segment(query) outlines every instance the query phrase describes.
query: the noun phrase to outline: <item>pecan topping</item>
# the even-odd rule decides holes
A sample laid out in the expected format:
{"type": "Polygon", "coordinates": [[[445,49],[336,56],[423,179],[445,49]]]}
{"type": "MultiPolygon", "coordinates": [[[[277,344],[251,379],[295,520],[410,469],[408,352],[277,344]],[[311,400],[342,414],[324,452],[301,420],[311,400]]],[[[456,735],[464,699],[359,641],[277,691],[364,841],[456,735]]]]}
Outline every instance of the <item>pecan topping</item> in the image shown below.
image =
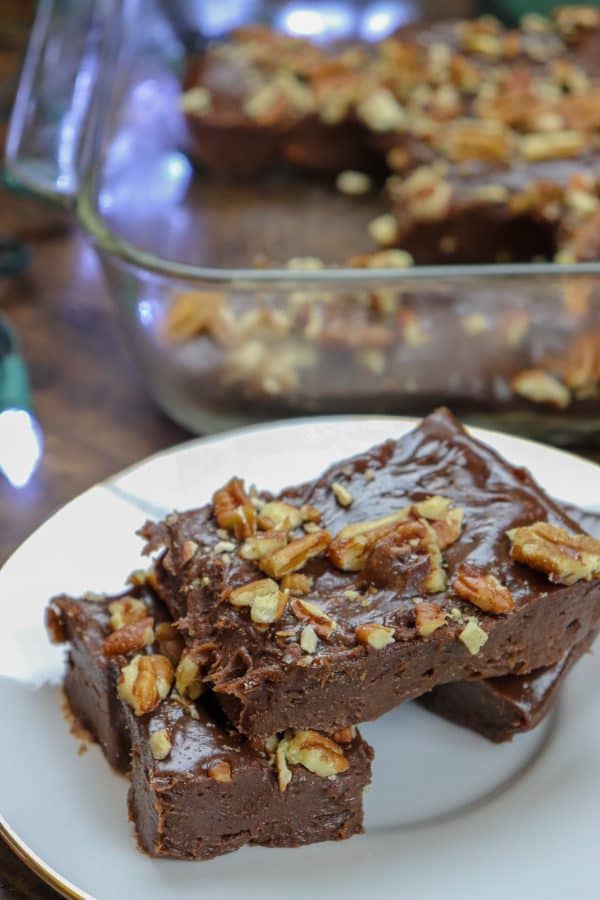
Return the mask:
{"type": "Polygon", "coordinates": [[[280,589],[276,581],[268,579],[259,579],[237,588],[231,592],[228,599],[231,604],[238,607],[246,606],[250,608],[251,620],[260,625],[270,624],[280,619],[284,613],[288,597],[288,592],[280,589]]]}
{"type": "Polygon", "coordinates": [[[351,743],[355,739],[356,735],[356,727],[352,725],[338,731],[334,733],[332,737],[335,742],[339,744],[344,744],[351,743]]]}
{"type": "Polygon", "coordinates": [[[112,601],[108,606],[108,610],[110,614],[110,625],[113,631],[115,631],[146,618],[148,614],[148,610],[144,602],[139,599],[131,597],[123,597],[118,600],[112,601]]]}
{"type": "Polygon", "coordinates": [[[232,778],[231,767],[229,763],[225,761],[218,761],[213,763],[208,767],[207,772],[208,776],[214,780],[224,783],[228,783],[232,782],[232,778]]]}
{"type": "Polygon", "coordinates": [[[301,569],[309,559],[319,555],[325,551],[331,542],[331,535],[323,529],[292,541],[285,547],[277,551],[271,556],[260,560],[258,564],[262,571],[274,578],[278,578],[301,569]]]}
{"type": "Polygon", "coordinates": [[[455,162],[461,162],[471,160],[480,160],[486,162],[500,163],[507,162],[510,157],[513,142],[510,129],[498,121],[477,119],[458,121],[448,126],[442,142],[441,148],[447,158],[455,162]]]}
{"type": "Polygon", "coordinates": [[[538,522],[531,525],[514,528],[507,533],[511,542],[510,557],[546,574],[551,582],[560,584],[571,585],[578,581],[600,578],[600,541],[583,534],[574,534],[545,522],[538,522]]]}
{"type": "Polygon", "coordinates": [[[569,389],[553,375],[540,369],[525,370],[514,377],[511,384],[514,391],[527,399],[537,403],[546,403],[562,409],[568,406],[571,400],[571,395],[569,389]]]}
{"type": "Polygon", "coordinates": [[[495,614],[501,614],[511,612],[515,607],[514,600],[509,589],[504,585],[491,573],[484,573],[468,563],[463,563],[460,567],[452,586],[454,590],[459,596],[478,607],[483,611],[495,614]]]}
{"type": "Polygon", "coordinates": [[[359,642],[370,646],[377,650],[381,649],[394,642],[394,629],[377,623],[369,623],[357,627],[356,632],[356,637],[359,642]]]}
{"type": "Polygon", "coordinates": [[[313,585],[313,581],[312,577],[302,574],[295,573],[286,575],[281,579],[281,586],[282,590],[286,590],[293,595],[297,595],[301,596],[309,593],[313,585]]]}
{"type": "Polygon", "coordinates": [[[460,641],[465,645],[471,655],[476,655],[488,640],[488,635],[484,629],[482,629],[474,619],[470,619],[458,636],[460,641]]]}
{"type": "Polygon", "coordinates": [[[234,324],[232,314],[225,294],[220,292],[210,292],[190,291],[176,294],[172,299],[164,324],[164,336],[169,342],[178,343],[203,334],[210,336],[223,346],[231,342],[234,331],[234,324]]]}
{"type": "Polygon", "coordinates": [[[164,760],[170,753],[172,748],[172,744],[168,730],[164,728],[152,733],[149,740],[151,751],[155,760],[164,760]]]}
{"type": "Polygon", "coordinates": [[[183,542],[181,549],[181,561],[184,565],[191,561],[195,554],[198,549],[198,545],[195,541],[191,540],[187,540],[183,542]]]}
{"type": "Polygon", "coordinates": [[[446,614],[437,604],[426,602],[420,602],[415,609],[415,620],[417,633],[422,637],[427,637],[438,629],[446,624],[446,614]]]}
{"type": "Polygon", "coordinates": [[[341,748],[337,743],[324,735],[311,730],[300,730],[294,733],[288,733],[279,743],[276,753],[276,762],[278,771],[280,790],[284,792],[293,775],[286,764],[301,765],[309,771],[321,777],[328,778],[347,771],[350,765],[341,748]]]}
{"type": "Polygon", "coordinates": [[[258,521],[259,527],[268,531],[274,530],[286,532],[296,528],[302,523],[302,515],[299,509],[287,503],[278,501],[271,501],[262,508],[258,521]]]}
{"type": "Polygon", "coordinates": [[[217,523],[220,527],[233,532],[237,540],[243,540],[254,534],[256,530],[256,512],[252,503],[245,491],[243,481],[237,478],[232,478],[225,487],[216,492],[213,497],[213,510],[217,523]]]}
{"type": "Polygon", "coordinates": [[[153,626],[154,622],[152,617],[147,616],[143,619],[125,626],[111,633],[103,643],[102,651],[105,656],[124,654],[140,650],[153,643],[155,638],[153,626]]]}
{"type": "Polygon", "coordinates": [[[443,549],[458,538],[462,527],[463,511],[459,508],[454,508],[450,500],[440,496],[434,496],[404,507],[393,513],[378,519],[357,522],[343,528],[330,544],[328,554],[332,562],[343,571],[360,571],[363,567],[370,550],[380,539],[390,532],[400,523],[410,518],[420,518],[428,520],[437,536],[439,547],[443,549]]]}
{"type": "Polygon", "coordinates": [[[168,622],[161,622],[155,626],[155,639],[158,644],[161,654],[167,656],[173,665],[177,666],[182,654],[184,644],[183,639],[173,624],[168,622]]]}
{"type": "Polygon", "coordinates": [[[312,625],[305,625],[301,633],[300,645],[301,649],[307,654],[312,655],[316,652],[318,641],[316,631],[312,625]]]}
{"type": "Polygon", "coordinates": [[[308,621],[313,627],[316,634],[325,639],[328,639],[337,627],[337,623],[329,616],[316,604],[301,598],[293,598],[291,602],[291,609],[295,617],[301,621],[308,621]]]}
{"type": "Polygon", "coordinates": [[[163,655],[137,655],[121,670],[117,687],[119,697],[133,708],[134,714],[139,716],[152,711],[160,702],[166,698],[172,686],[174,675],[173,668],[169,660],[163,655]]]}
{"type": "Polygon", "coordinates": [[[200,673],[200,667],[198,661],[194,659],[189,651],[184,651],[177,666],[175,674],[175,683],[178,694],[183,698],[188,698],[195,701],[203,693],[203,685],[200,673]]]}
{"type": "Polygon", "coordinates": [[[338,504],[343,508],[347,508],[352,504],[353,500],[352,494],[350,492],[345,486],[338,482],[332,482],[332,491],[338,504]]]}
{"type": "Polygon", "coordinates": [[[287,531],[268,531],[256,533],[256,535],[247,539],[240,549],[240,555],[243,559],[248,560],[255,561],[271,555],[286,546],[288,538],[287,531]]]}
{"type": "Polygon", "coordinates": [[[526,135],[521,138],[521,149],[526,161],[539,161],[560,158],[568,158],[578,156],[588,145],[589,140],[585,132],[573,131],[561,131],[557,132],[547,132],[526,135]]]}
{"type": "Polygon", "coordinates": [[[417,593],[437,593],[445,589],[446,579],[440,548],[435,531],[425,519],[410,519],[397,525],[394,529],[375,539],[371,539],[369,552],[362,571],[362,580],[385,589],[404,590],[409,587],[417,593]]]}

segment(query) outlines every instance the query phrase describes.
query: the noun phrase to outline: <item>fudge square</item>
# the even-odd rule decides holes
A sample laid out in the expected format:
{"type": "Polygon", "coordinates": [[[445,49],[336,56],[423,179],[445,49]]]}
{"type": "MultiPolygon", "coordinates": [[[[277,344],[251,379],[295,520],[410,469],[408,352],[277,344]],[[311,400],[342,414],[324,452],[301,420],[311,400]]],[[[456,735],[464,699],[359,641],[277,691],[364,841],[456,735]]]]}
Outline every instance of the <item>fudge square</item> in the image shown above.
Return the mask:
{"type": "Polygon", "coordinates": [[[209,859],[249,843],[293,847],[319,841],[344,839],[362,831],[362,794],[370,779],[371,749],[352,728],[332,738],[307,730],[291,733],[259,752],[225,722],[220,709],[205,696],[198,700],[202,687],[188,662],[181,640],[158,600],[145,587],[137,586],[121,597],[76,600],[61,596],[51,601],[46,617],[53,640],[71,644],[64,686],[73,717],[98,740],[110,764],[121,771],[130,771],[129,809],[140,847],[150,855],[189,859],[209,859]]]}
{"type": "Polygon", "coordinates": [[[288,729],[310,727],[331,732],[378,716],[398,704],[448,682],[523,674],[555,663],[589,634],[600,618],[600,542],[588,536],[545,494],[526,470],[508,463],[489,447],[470,436],[446,409],[430,415],[409,434],[336,464],[315,481],[285,491],[276,499],[251,491],[235,478],[215,493],[211,507],[170,516],[162,523],[143,528],[148,552],[164,547],[156,565],[159,589],[173,616],[181,618],[194,658],[236,729],[257,740],[288,729]]]}

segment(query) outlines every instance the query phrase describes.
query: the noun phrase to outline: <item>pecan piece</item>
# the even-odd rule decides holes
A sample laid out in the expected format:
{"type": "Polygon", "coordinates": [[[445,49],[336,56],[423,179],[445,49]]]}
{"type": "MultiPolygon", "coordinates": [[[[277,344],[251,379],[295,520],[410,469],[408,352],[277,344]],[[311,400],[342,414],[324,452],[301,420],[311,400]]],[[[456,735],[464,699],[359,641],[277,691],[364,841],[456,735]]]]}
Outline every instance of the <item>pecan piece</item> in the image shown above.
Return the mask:
{"type": "Polygon", "coordinates": [[[291,602],[291,609],[295,617],[300,621],[308,621],[313,627],[316,634],[325,639],[328,639],[337,627],[337,623],[329,616],[316,604],[301,598],[293,598],[291,602]]]}
{"type": "Polygon", "coordinates": [[[287,531],[267,531],[257,533],[256,535],[247,539],[240,549],[240,555],[243,559],[253,561],[259,560],[266,556],[270,556],[287,545],[287,531]]]}
{"type": "Polygon", "coordinates": [[[284,750],[286,761],[291,764],[300,764],[309,771],[321,777],[330,777],[346,771],[349,767],[349,763],[339,745],[334,741],[324,735],[312,730],[299,730],[291,737],[284,738],[284,750]]]}
{"type": "Polygon", "coordinates": [[[281,581],[281,586],[282,590],[286,590],[293,595],[305,595],[309,593],[313,585],[313,579],[309,576],[297,573],[293,573],[284,576],[281,581]]]}
{"type": "Polygon", "coordinates": [[[507,533],[511,543],[510,554],[511,558],[546,574],[551,582],[566,585],[570,585],[582,580],[589,580],[600,577],[600,541],[583,534],[574,534],[564,529],[545,522],[537,522],[531,525],[514,528],[507,533]]]}
{"type": "Polygon", "coordinates": [[[216,761],[209,766],[207,770],[208,776],[214,780],[223,783],[228,783],[232,782],[232,778],[231,767],[229,763],[225,761],[216,761]]]}
{"type": "Polygon", "coordinates": [[[357,627],[356,632],[356,637],[359,642],[372,647],[378,650],[383,648],[394,642],[394,629],[377,623],[368,623],[357,627]]]}
{"type": "Polygon", "coordinates": [[[154,758],[159,761],[165,759],[170,753],[172,748],[172,744],[168,730],[165,727],[152,733],[149,740],[151,751],[154,758]]]}
{"type": "Polygon", "coordinates": [[[102,652],[106,656],[125,654],[140,650],[154,642],[155,637],[153,625],[154,621],[152,617],[148,616],[138,621],[126,625],[110,634],[103,643],[102,652]]]}
{"type": "Polygon", "coordinates": [[[446,588],[446,578],[440,548],[435,531],[425,519],[419,518],[399,523],[393,530],[387,532],[377,539],[371,539],[369,552],[362,571],[361,578],[364,582],[376,585],[384,589],[403,590],[410,589],[415,593],[438,593],[446,588]]]}
{"type": "Polygon", "coordinates": [[[417,633],[422,637],[427,637],[438,629],[446,624],[446,614],[437,604],[425,602],[420,602],[415,609],[415,620],[417,633]]]}
{"type": "Polygon", "coordinates": [[[135,715],[139,716],[152,711],[160,702],[166,698],[172,686],[174,675],[173,667],[167,657],[158,655],[137,655],[122,669],[118,680],[117,689],[119,697],[132,707],[135,715]]]}
{"type": "Polygon", "coordinates": [[[258,564],[260,569],[274,578],[280,578],[302,568],[308,560],[323,553],[331,542],[331,535],[323,529],[292,541],[285,547],[275,552],[272,556],[261,559],[258,564]]]}
{"type": "Polygon", "coordinates": [[[155,638],[161,654],[169,658],[174,667],[178,665],[184,646],[184,642],[182,637],[172,623],[168,622],[161,622],[155,626],[155,638]]]}
{"type": "Polygon", "coordinates": [[[568,388],[553,375],[540,369],[531,369],[519,373],[512,379],[511,386],[516,393],[536,403],[544,403],[552,405],[560,409],[567,407],[571,401],[571,394],[568,388]]]}
{"type": "Polygon", "coordinates": [[[108,604],[108,610],[110,614],[110,625],[113,631],[115,631],[146,618],[148,614],[148,610],[145,604],[142,600],[132,597],[123,597],[108,604]]]}
{"type": "Polygon", "coordinates": [[[193,657],[189,651],[184,651],[179,661],[175,674],[175,683],[178,694],[183,698],[188,698],[195,701],[203,693],[203,685],[200,672],[200,667],[198,661],[193,657]]]}
{"type": "Polygon", "coordinates": [[[496,614],[508,613],[515,608],[515,603],[510,590],[497,579],[493,574],[482,572],[475,567],[467,563],[463,563],[459,568],[452,586],[454,590],[459,596],[486,612],[496,614]]]}
{"type": "Polygon", "coordinates": [[[480,627],[474,619],[470,619],[459,635],[459,639],[465,646],[471,655],[476,655],[488,640],[488,635],[486,631],[480,627]]]}
{"type": "Polygon", "coordinates": [[[46,627],[50,637],[51,643],[60,644],[67,642],[67,633],[65,624],[59,612],[54,607],[48,607],[46,611],[46,627]]]}
{"type": "Polygon", "coordinates": [[[166,339],[172,343],[179,343],[200,335],[205,334],[215,339],[220,345],[227,345],[231,341],[234,330],[234,322],[225,293],[214,291],[210,292],[190,291],[177,293],[173,298],[165,319],[163,332],[166,339]]]}
{"type": "Polygon", "coordinates": [[[262,508],[258,520],[259,528],[269,531],[273,530],[286,532],[299,527],[303,520],[303,516],[301,510],[287,503],[280,501],[273,501],[266,503],[262,508]]]}
{"type": "Polygon", "coordinates": [[[233,477],[225,486],[213,495],[213,510],[218,526],[232,532],[238,540],[244,540],[254,534],[256,530],[256,511],[244,488],[243,480],[233,477]]]}
{"type": "Polygon", "coordinates": [[[268,579],[259,579],[237,588],[231,592],[228,599],[231,604],[238,607],[246,606],[250,608],[251,620],[260,625],[270,624],[280,619],[284,613],[288,597],[288,592],[280,589],[276,581],[268,579]]]}

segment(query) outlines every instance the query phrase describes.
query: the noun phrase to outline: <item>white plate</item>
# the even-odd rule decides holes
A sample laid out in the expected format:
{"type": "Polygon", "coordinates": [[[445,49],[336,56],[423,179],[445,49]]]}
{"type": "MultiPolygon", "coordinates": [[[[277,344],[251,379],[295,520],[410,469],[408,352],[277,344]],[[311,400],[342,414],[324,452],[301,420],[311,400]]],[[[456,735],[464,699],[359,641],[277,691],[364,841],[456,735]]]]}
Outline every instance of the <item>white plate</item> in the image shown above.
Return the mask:
{"type": "MultiPolygon", "coordinates": [[[[409,704],[362,728],[376,751],[373,785],[366,798],[367,833],[350,841],[291,850],[248,848],[211,862],[194,864],[152,860],[137,852],[125,812],[126,780],[110,772],[96,746],[80,757],[60,711],[61,650],[48,645],[42,622],[45,603],[53,592],[120,589],[127,572],[140,565],[140,543],[133,533],[146,516],[206,502],[216,486],[235,473],[272,490],[311,477],[330,462],[405,432],[413,423],[401,419],[348,417],[278,424],[191,443],[148,460],[103,485],[92,488],[56,514],[21,546],[0,572],[2,611],[0,663],[0,813],[0,829],[31,866],[67,896],[117,900],[152,900],[167,897],[221,900],[254,897],[266,900],[310,898],[436,898],[470,900],[597,898],[600,892],[599,807],[600,759],[600,660],[589,655],[569,678],[555,716],[537,731],[498,748],[409,704]]],[[[600,496],[600,467],[549,448],[490,431],[481,435],[513,462],[529,466],[548,492],[574,503],[588,505],[600,496]]]]}

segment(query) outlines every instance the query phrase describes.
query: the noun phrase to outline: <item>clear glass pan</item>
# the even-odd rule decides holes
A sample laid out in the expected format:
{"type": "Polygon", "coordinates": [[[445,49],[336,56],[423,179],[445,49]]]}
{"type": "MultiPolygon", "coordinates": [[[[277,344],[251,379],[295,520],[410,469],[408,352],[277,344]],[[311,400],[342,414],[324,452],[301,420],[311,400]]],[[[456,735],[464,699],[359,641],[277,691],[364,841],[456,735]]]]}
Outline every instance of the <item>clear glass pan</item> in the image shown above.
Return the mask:
{"type": "MultiPolygon", "coordinates": [[[[207,431],[282,416],[342,412],[423,414],[444,403],[464,418],[562,442],[600,434],[600,263],[561,265],[549,263],[355,269],[343,262],[364,250],[368,222],[386,210],[378,189],[357,199],[337,192],[334,176],[307,175],[282,166],[253,179],[238,182],[216,177],[194,163],[188,124],[178,102],[190,59],[209,39],[239,25],[260,20],[289,30],[312,29],[315,40],[379,37],[403,23],[415,9],[401,4],[228,2],[194,4],[104,0],[73,3],[41,2],[8,139],[7,166],[14,180],[36,192],[71,203],[99,252],[136,361],[152,395],[166,412],[192,430],[207,431]],[[320,268],[304,268],[306,259],[318,258],[320,268]]],[[[444,14],[469,12],[460,2],[444,14]]]]}

